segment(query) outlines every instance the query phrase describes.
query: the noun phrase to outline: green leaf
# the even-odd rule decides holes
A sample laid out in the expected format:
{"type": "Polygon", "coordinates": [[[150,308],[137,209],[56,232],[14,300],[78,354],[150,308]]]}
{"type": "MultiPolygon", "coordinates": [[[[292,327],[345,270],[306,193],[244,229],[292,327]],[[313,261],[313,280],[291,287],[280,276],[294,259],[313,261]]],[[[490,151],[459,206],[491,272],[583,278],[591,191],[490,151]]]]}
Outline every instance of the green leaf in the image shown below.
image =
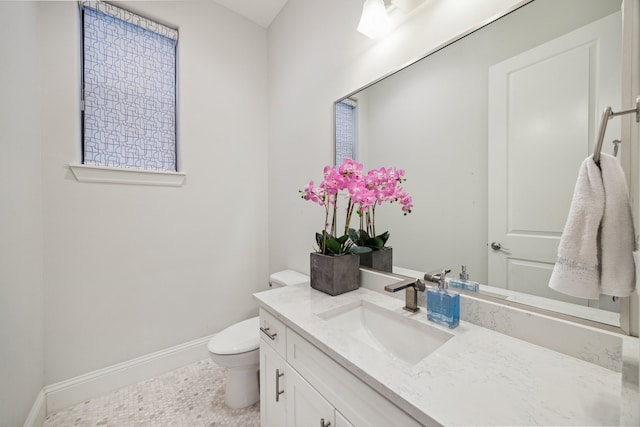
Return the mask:
{"type": "Polygon", "coordinates": [[[327,249],[334,254],[340,254],[342,246],[341,245],[338,241],[331,237],[327,237],[327,249]]]}
{"type": "Polygon", "coordinates": [[[346,234],[337,239],[338,242],[342,245],[344,245],[347,241],[349,238],[350,237],[346,234]]]}
{"type": "Polygon", "coordinates": [[[381,239],[383,243],[383,247],[385,245],[388,240],[390,236],[390,233],[387,231],[386,231],[383,233],[376,237],[380,239],[381,239]]]}
{"type": "Polygon", "coordinates": [[[354,245],[350,248],[349,252],[355,254],[362,254],[372,252],[372,249],[368,247],[364,246],[360,246],[354,245]]]}
{"type": "Polygon", "coordinates": [[[349,228],[348,230],[348,234],[351,240],[356,243],[360,243],[360,239],[359,232],[356,230],[352,228],[349,228]]]}
{"type": "Polygon", "coordinates": [[[378,250],[383,248],[384,246],[384,242],[381,238],[377,237],[373,237],[375,238],[371,238],[366,241],[366,246],[371,248],[374,250],[378,250]]]}

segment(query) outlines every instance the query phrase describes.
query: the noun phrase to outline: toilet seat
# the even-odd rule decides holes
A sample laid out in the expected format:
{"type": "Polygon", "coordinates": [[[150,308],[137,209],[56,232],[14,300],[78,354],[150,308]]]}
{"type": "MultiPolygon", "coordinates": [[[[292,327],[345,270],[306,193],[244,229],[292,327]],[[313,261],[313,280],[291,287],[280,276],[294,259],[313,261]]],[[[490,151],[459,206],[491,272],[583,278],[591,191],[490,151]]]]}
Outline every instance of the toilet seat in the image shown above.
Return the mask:
{"type": "Polygon", "coordinates": [[[254,317],[235,324],[223,330],[214,336],[208,343],[208,350],[212,353],[222,355],[229,355],[243,353],[259,349],[259,317],[254,317]]]}

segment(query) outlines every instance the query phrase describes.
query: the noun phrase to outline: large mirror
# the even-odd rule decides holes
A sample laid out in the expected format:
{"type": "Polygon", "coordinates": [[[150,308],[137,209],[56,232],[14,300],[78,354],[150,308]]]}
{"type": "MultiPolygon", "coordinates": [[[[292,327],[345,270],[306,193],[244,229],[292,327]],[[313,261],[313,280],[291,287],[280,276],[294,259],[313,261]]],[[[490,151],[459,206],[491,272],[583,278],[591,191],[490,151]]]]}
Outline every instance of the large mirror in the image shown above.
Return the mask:
{"type": "MultiPolygon", "coordinates": [[[[566,219],[580,163],[592,152],[602,110],[608,105],[619,108],[621,89],[621,0],[535,0],[393,74],[336,101],[336,156],[354,157],[370,169],[389,165],[406,170],[405,188],[414,198],[414,211],[406,217],[393,205],[377,209],[377,226],[390,231],[397,273],[407,269],[421,272],[449,268],[456,277],[464,263],[471,279],[481,283],[481,293],[620,327],[620,302],[604,296],[599,300],[579,300],[549,289],[547,284],[556,257],[557,245],[566,219]]],[[[602,151],[611,153],[620,133],[619,121],[610,121],[602,151]]],[[[623,146],[617,156],[626,155],[623,146]]]]}

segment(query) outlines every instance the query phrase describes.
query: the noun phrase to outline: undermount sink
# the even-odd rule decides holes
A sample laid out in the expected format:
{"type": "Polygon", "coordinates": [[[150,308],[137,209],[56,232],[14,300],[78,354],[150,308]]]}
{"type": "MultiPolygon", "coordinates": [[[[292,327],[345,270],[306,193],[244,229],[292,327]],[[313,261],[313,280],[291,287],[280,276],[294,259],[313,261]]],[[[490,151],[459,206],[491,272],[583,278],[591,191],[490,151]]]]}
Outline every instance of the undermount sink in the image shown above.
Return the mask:
{"type": "Polygon", "coordinates": [[[318,315],[330,325],[339,328],[351,337],[378,351],[386,353],[412,365],[416,364],[449,340],[453,335],[436,327],[409,318],[405,312],[395,312],[365,301],[361,301],[356,304],[352,304],[345,307],[336,308],[318,315]]]}

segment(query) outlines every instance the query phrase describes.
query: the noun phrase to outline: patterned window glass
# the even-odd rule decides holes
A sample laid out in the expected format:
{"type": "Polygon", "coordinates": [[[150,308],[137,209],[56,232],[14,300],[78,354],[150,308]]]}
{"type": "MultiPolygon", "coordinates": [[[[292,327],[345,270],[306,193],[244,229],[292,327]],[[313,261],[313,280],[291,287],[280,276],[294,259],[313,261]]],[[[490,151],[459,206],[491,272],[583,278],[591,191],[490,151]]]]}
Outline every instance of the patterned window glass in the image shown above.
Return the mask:
{"type": "Polygon", "coordinates": [[[83,2],[81,6],[83,22],[83,164],[151,170],[176,171],[176,65],[177,31],[106,3],[98,2],[83,2]]]}
{"type": "Polygon", "coordinates": [[[357,104],[355,100],[346,99],[337,103],[335,112],[336,118],[335,157],[335,164],[340,165],[345,158],[355,159],[356,135],[356,108],[357,104]]]}

